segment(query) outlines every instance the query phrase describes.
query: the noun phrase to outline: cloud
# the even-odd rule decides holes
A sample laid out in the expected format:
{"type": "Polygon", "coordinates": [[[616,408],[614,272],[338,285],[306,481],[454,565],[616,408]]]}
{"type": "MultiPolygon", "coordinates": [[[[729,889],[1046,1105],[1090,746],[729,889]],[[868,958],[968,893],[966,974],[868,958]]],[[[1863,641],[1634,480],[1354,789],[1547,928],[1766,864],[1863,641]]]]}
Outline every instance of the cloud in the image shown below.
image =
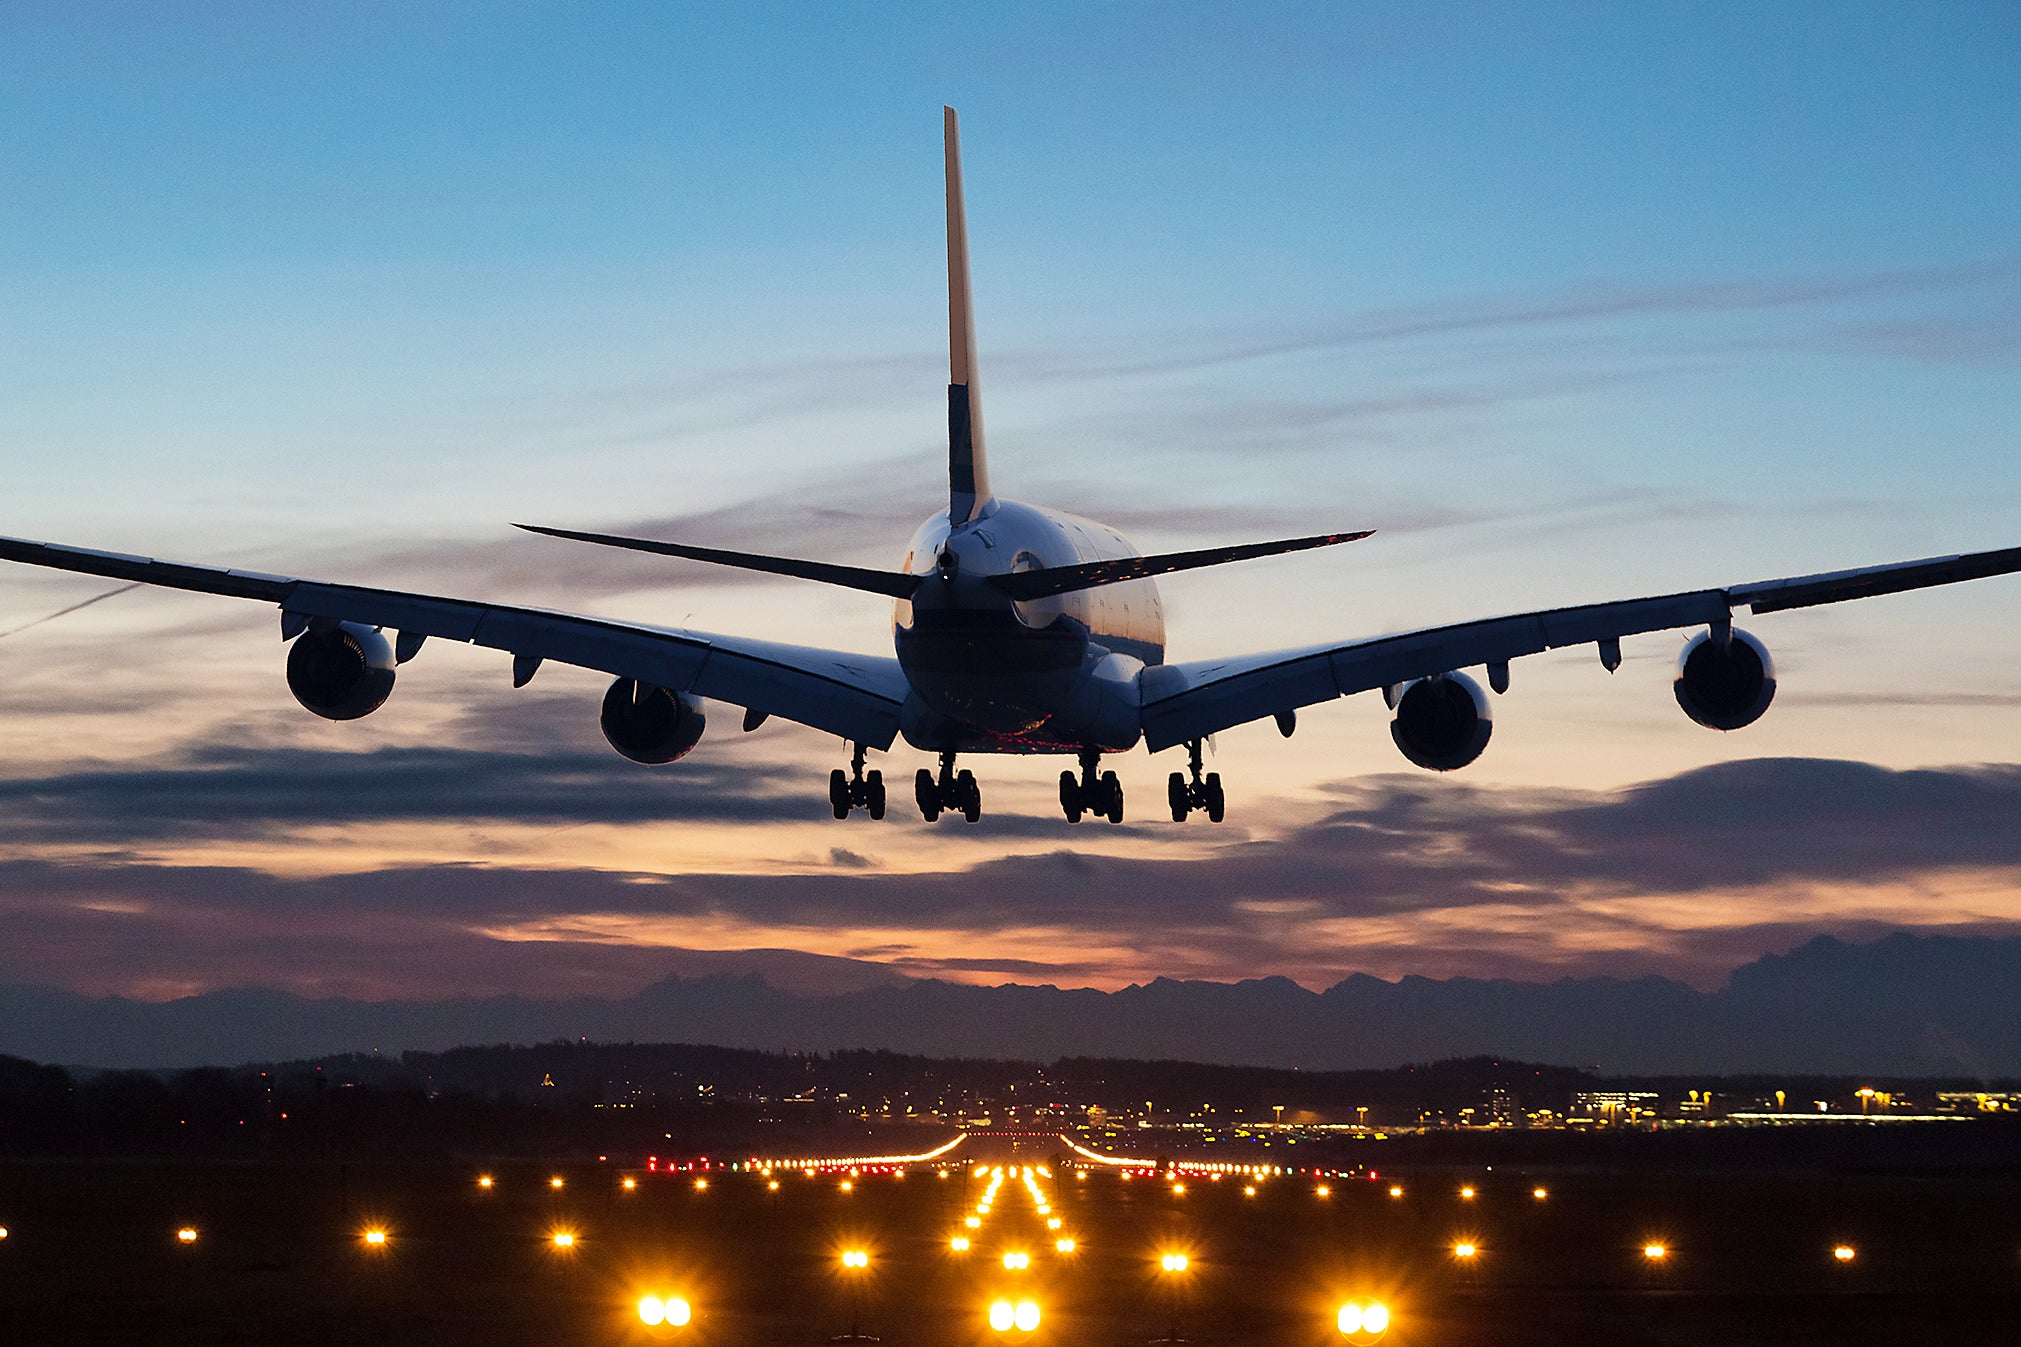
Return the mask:
{"type": "MultiPolygon", "coordinates": [[[[745,873],[459,865],[391,866],[361,873],[281,877],[241,868],[144,864],[113,853],[64,865],[27,859],[0,865],[0,916],[13,934],[0,977],[91,986],[219,986],[219,980],[410,995],[650,980],[657,950],[779,948],[881,962],[911,972],[1106,985],[1164,974],[1228,978],[1280,973],[1319,986],[1351,973],[1549,977],[1572,972],[1661,973],[1702,981],[1769,947],[1788,948],[1821,931],[1855,936],[1898,927],[1999,931],[2021,924],[2021,765],[1895,772],[1856,762],[1765,758],[1701,769],[1611,794],[1470,786],[1386,776],[1337,787],[1330,805],[1273,836],[1149,829],[1135,838],[1090,837],[1090,849],[1059,845],[1059,821],[1026,821],[1055,840],[1049,848],[902,873],[840,846],[819,867],[745,873]]],[[[785,803],[722,780],[722,793],[611,792],[602,763],[443,751],[346,754],[220,751],[181,773],[96,773],[9,783],[0,794],[0,825],[18,835],[71,835],[109,847],[194,831],[366,819],[438,823],[468,812],[535,810],[540,818],[652,823],[701,811],[716,819],[819,813],[798,790],[785,803]]]]}

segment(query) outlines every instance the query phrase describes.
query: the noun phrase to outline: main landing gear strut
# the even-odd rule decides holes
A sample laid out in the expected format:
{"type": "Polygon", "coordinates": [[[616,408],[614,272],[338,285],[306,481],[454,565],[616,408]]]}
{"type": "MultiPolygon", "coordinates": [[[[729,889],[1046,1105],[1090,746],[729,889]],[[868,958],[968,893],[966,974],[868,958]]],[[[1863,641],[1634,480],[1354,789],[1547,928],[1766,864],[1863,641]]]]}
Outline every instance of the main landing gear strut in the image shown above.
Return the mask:
{"type": "Polygon", "coordinates": [[[955,753],[950,751],[941,752],[938,779],[929,769],[919,768],[915,778],[915,796],[923,817],[929,822],[935,821],[943,811],[960,813],[970,824],[978,821],[981,814],[980,788],[970,770],[955,771],[955,753]]]}
{"type": "Polygon", "coordinates": [[[1194,809],[1204,809],[1210,821],[1218,823],[1224,819],[1225,799],[1219,774],[1211,772],[1202,777],[1202,742],[1197,739],[1189,742],[1189,774],[1175,772],[1170,775],[1168,783],[1168,797],[1172,817],[1175,822],[1183,822],[1194,809]]]}
{"type": "Polygon", "coordinates": [[[1081,775],[1078,781],[1072,771],[1062,771],[1060,778],[1060,804],[1069,823],[1079,823],[1084,813],[1107,818],[1110,822],[1121,824],[1124,816],[1123,792],[1119,779],[1113,771],[1097,774],[1100,758],[1099,750],[1085,749],[1080,753],[1081,775]]]}
{"type": "Polygon", "coordinates": [[[886,794],[881,771],[876,770],[864,771],[866,748],[861,743],[854,745],[850,772],[846,773],[841,769],[831,771],[829,795],[834,817],[839,820],[847,818],[854,808],[860,807],[866,810],[872,819],[883,819],[886,809],[886,794]]]}

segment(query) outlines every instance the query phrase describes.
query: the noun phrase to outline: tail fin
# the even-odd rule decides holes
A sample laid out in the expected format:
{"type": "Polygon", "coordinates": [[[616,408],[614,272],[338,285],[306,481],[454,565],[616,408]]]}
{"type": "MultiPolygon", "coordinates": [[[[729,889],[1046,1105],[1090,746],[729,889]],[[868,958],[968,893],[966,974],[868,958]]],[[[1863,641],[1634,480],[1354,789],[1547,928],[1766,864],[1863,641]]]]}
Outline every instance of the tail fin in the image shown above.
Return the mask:
{"type": "Polygon", "coordinates": [[[950,332],[949,441],[950,520],[955,526],[983,517],[995,507],[988,474],[982,413],[977,383],[975,341],[957,118],[954,109],[944,107],[949,326],[950,332]]]}

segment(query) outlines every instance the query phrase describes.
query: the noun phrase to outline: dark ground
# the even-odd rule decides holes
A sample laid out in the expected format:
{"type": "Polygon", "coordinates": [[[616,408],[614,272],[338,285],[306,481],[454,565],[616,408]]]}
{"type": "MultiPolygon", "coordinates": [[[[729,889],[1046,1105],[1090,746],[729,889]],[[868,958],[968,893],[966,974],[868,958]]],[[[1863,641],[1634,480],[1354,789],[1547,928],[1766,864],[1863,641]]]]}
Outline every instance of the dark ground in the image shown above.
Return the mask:
{"type": "Polygon", "coordinates": [[[983,1184],[967,1174],[864,1178],[846,1195],[835,1178],[786,1173],[775,1196],[759,1175],[646,1176],[627,1194],[614,1167],[499,1167],[487,1193],[469,1165],[12,1162],[0,1168],[0,1343],[337,1344],[817,1344],[850,1330],[852,1315],[887,1344],[947,1347],[1001,1340],[984,1321],[988,1302],[1007,1285],[1045,1307],[1034,1345],[1145,1343],[1172,1330],[1197,1343],[1338,1344],[1333,1312],[1349,1294],[1382,1296],[1397,1316],[1384,1344],[1694,1344],[2021,1342],[2021,1172],[1910,1174],[1617,1173],[1430,1168],[1335,1183],[1323,1199],[1310,1179],[1276,1178],[1245,1199],[1240,1180],[1190,1180],[1182,1198],[1161,1182],[1065,1172],[1043,1181],[1080,1250],[1062,1257],[1014,1182],[965,1257],[947,1248],[983,1184]],[[645,1330],[633,1307],[649,1290],[688,1296],[697,1318],[683,1334],[645,1330]],[[1177,1298],[1156,1265],[1168,1248],[1192,1255],[1177,1298]],[[845,1281],[837,1255],[858,1241],[873,1254],[869,1270],[845,1281]],[[998,1255],[1010,1244],[1033,1251],[1029,1273],[1004,1273],[998,1255]],[[366,1250],[358,1233],[374,1220],[392,1232],[384,1250],[366,1250]],[[1448,1248],[1463,1235],[1482,1247],[1474,1265],[1457,1263],[1448,1248]],[[557,1253],[546,1237],[563,1226],[580,1235],[574,1252],[557,1253]],[[1653,1238],[1674,1251],[1655,1268],[1639,1252],[1653,1238]],[[202,1230],[196,1246],[178,1247],[172,1232],[185,1223],[202,1230]],[[1839,1241],[1858,1247],[1850,1266],[1829,1256],[1839,1241]]]}

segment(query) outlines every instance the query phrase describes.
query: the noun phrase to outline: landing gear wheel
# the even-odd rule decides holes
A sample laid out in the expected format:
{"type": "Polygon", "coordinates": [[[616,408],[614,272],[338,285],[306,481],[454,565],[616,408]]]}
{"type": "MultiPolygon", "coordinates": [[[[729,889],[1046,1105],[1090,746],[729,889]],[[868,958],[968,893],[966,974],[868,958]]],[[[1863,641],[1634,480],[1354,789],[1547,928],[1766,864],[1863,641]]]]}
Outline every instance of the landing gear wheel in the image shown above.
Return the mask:
{"type": "Polygon", "coordinates": [[[851,811],[850,786],[848,775],[841,769],[834,769],[831,773],[829,788],[829,797],[834,817],[838,820],[846,819],[851,811]]]}
{"type": "Polygon", "coordinates": [[[917,770],[915,781],[915,800],[926,822],[935,822],[942,811],[938,786],[931,771],[925,768],[917,770]]]}
{"type": "Polygon", "coordinates": [[[1206,775],[1204,786],[1206,812],[1210,821],[1217,824],[1223,821],[1225,810],[1225,798],[1219,773],[1210,773],[1206,775]]]}
{"type": "Polygon", "coordinates": [[[1190,812],[1189,793],[1186,780],[1183,774],[1175,772],[1168,777],[1168,801],[1173,822],[1184,822],[1190,812]]]}
{"type": "Polygon", "coordinates": [[[1105,772],[1100,779],[1101,794],[1105,807],[1103,811],[1108,820],[1113,824],[1119,824],[1123,821],[1124,813],[1123,791],[1118,776],[1113,772],[1105,772]]]}
{"type": "Polygon", "coordinates": [[[867,799],[866,808],[872,820],[880,820],[885,816],[887,800],[885,786],[880,770],[872,770],[867,773],[865,781],[867,799]]]}
{"type": "Polygon", "coordinates": [[[1059,800],[1065,816],[1069,824],[1077,824],[1081,821],[1084,811],[1079,784],[1071,770],[1060,772],[1059,800]]]}
{"type": "Polygon", "coordinates": [[[955,791],[957,806],[968,823],[978,822],[981,814],[981,804],[979,787],[972,773],[964,769],[955,778],[955,791]]]}

